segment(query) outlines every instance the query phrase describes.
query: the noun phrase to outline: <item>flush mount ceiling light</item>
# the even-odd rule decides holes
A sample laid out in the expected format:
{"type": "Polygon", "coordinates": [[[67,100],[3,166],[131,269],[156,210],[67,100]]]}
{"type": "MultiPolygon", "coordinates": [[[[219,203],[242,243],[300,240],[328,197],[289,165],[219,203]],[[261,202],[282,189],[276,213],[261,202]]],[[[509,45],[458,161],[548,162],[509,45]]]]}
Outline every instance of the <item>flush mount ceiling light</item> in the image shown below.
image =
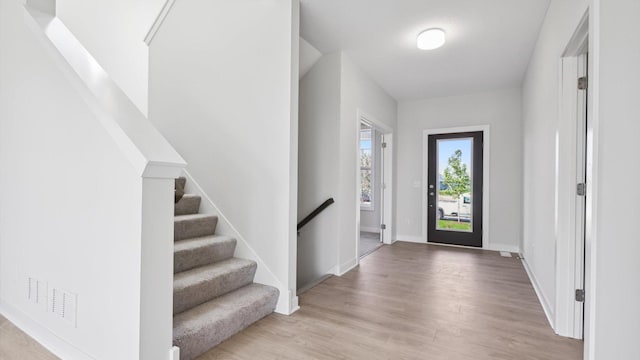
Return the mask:
{"type": "Polygon", "coordinates": [[[433,28],[422,31],[418,36],[417,39],[417,45],[418,49],[425,50],[431,50],[436,49],[440,47],[445,44],[446,40],[446,35],[444,30],[437,28],[433,28]]]}

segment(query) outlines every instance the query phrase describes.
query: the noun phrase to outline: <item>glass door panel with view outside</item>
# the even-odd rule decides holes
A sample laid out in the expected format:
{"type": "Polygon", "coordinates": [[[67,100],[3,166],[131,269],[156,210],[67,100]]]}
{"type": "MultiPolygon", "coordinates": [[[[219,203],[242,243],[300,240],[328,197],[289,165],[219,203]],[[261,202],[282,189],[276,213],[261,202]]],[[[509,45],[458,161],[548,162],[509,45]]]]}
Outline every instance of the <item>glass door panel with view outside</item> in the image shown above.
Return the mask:
{"type": "Polygon", "coordinates": [[[482,188],[483,166],[483,132],[460,133],[429,135],[428,143],[428,241],[433,242],[478,247],[482,247],[482,188]]]}

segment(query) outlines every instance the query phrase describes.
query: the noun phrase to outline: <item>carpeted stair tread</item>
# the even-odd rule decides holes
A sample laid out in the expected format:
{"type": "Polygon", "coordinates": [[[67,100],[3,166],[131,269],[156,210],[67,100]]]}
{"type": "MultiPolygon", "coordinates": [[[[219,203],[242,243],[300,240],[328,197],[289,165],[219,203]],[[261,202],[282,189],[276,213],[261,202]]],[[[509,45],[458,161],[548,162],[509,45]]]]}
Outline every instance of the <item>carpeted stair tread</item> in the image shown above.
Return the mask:
{"type": "Polygon", "coordinates": [[[257,265],[254,261],[236,258],[233,258],[179,273],[174,275],[174,290],[173,313],[177,314],[244,286],[252,283],[256,271],[257,265]]]}
{"type": "Polygon", "coordinates": [[[198,267],[207,265],[232,258],[236,247],[236,241],[233,237],[218,235],[209,236],[182,240],[175,242],[174,247],[174,272],[178,273],[198,267]]]}
{"type": "Polygon", "coordinates": [[[184,194],[180,201],[175,204],[174,211],[174,215],[183,215],[198,214],[201,202],[201,196],[193,194],[184,194]]]}
{"type": "Polygon", "coordinates": [[[218,216],[207,214],[192,214],[188,215],[183,215],[175,216],[174,221],[174,240],[177,241],[192,238],[213,235],[215,231],[218,220],[218,216]]]}
{"type": "Polygon", "coordinates": [[[275,288],[268,286],[256,284],[251,284],[200,305],[182,313],[174,316],[173,340],[175,346],[180,347],[180,360],[192,360],[250,325],[273,312],[280,292],[275,288]]]}

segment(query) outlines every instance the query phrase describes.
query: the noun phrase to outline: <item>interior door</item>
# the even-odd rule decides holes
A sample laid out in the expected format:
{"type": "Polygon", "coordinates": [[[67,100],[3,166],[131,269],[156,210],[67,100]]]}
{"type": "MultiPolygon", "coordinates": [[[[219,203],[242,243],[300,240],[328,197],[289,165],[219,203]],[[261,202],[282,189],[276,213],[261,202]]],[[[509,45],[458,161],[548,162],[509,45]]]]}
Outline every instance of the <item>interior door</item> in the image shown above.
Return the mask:
{"type": "Polygon", "coordinates": [[[428,138],[428,234],[428,242],[477,247],[482,247],[483,155],[483,132],[475,132],[455,133],[431,135],[428,138]]]}

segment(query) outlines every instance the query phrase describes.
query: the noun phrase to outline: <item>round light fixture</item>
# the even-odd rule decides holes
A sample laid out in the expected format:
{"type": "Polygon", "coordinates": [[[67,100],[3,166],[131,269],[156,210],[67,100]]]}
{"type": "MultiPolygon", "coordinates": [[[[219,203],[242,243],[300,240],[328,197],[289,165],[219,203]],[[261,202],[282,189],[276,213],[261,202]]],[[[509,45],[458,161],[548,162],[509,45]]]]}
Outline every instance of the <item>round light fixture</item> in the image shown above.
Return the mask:
{"type": "Polygon", "coordinates": [[[422,50],[431,50],[436,49],[444,45],[446,41],[446,35],[445,31],[439,28],[433,28],[422,31],[418,36],[417,39],[417,47],[422,50]]]}

